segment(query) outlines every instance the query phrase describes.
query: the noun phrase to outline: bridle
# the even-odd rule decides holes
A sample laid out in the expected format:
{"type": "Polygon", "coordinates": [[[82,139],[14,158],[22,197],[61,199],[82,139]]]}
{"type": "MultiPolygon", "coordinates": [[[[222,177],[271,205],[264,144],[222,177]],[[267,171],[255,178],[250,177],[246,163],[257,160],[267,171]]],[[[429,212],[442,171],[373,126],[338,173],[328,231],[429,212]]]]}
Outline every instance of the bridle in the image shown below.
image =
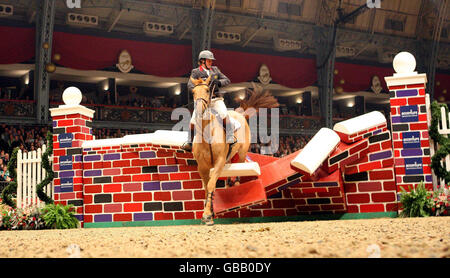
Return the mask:
{"type": "MultiPolygon", "coordinates": [[[[211,102],[212,94],[210,93],[208,99],[202,98],[197,98],[195,101],[195,105],[197,105],[198,101],[202,101],[205,105],[207,107],[209,107],[209,105],[211,102]]],[[[210,92],[210,89],[209,85],[202,83],[194,86],[194,88],[195,88],[199,86],[206,86],[207,88],[207,92],[210,92]]],[[[205,113],[206,109],[205,109],[202,114],[201,117],[205,113]]]]}

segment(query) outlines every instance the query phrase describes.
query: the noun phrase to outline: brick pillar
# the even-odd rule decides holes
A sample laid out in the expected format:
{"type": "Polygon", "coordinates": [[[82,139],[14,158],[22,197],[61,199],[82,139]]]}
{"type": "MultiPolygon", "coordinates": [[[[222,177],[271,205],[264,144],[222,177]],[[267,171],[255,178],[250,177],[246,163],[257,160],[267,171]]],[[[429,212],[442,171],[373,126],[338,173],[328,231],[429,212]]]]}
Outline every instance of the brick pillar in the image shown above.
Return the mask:
{"type": "MultiPolygon", "coordinates": [[[[73,204],[76,209],[76,216],[80,221],[83,227],[83,178],[82,155],[82,145],[84,141],[92,140],[92,122],[94,111],[79,104],[78,100],[74,101],[71,99],[70,94],[74,95],[73,91],[67,94],[68,88],[63,94],[63,99],[66,104],[50,110],[53,121],[53,169],[55,173],[54,186],[54,197],[55,203],[59,203],[64,205],[73,204]]],[[[81,92],[75,90],[75,95],[79,94],[79,100],[81,100],[81,92]]]]}
{"type": "Polygon", "coordinates": [[[415,61],[413,56],[409,54],[410,60],[403,58],[404,52],[397,55],[394,61],[394,68],[397,72],[393,76],[385,78],[390,92],[391,120],[391,127],[395,160],[395,170],[397,189],[397,193],[401,192],[401,188],[408,190],[409,185],[414,186],[423,181],[429,190],[433,190],[432,179],[430,148],[427,119],[427,114],[425,92],[427,80],[426,74],[420,74],[414,72],[415,66],[415,61]]]}

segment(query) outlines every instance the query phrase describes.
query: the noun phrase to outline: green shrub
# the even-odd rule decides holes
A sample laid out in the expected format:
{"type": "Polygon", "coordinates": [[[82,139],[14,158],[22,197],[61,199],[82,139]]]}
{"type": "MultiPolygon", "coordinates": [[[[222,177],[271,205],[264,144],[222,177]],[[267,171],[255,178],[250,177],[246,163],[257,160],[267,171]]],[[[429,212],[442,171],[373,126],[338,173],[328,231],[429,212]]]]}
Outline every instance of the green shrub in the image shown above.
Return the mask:
{"type": "Polygon", "coordinates": [[[423,217],[430,216],[434,205],[432,198],[433,192],[427,190],[423,182],[421,182],[415,189],[410,186],[409,188],[409,192],[402,188],[402,192],[401,194],[400,201],[403,207],[403,211],[401,212],[400,216],[405,217],[423,217]]]}
{"type": "Polygon", "coordinates": [[[64,229],[77,228],[79,224],[78,219],[74,215],[75,213],[73,205],[64,206],[60,204],[54,205],[56,204],[47,204],[43,209],[43,218],[45,222],[46,227],[53,229],[64,229]]]}

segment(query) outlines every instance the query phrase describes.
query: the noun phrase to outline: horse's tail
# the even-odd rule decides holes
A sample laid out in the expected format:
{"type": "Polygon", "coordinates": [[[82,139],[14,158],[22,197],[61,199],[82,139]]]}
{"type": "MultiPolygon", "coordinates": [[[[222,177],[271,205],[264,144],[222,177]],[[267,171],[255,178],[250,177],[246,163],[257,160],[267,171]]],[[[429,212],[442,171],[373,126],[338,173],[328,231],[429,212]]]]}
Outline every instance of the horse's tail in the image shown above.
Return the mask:
{"type": "Polygon", "coordinates": [[[262,87],[252,82],[253,86],[253,90],[246,89],[246,95],[244,99],[237,98],[236,101],[240,103],[240,107],[235,110],[244,115],[247,120],[258,112],[260,108],[275,108],[280,106],[276,98],[268,91],[264,91],[262,87]]]}

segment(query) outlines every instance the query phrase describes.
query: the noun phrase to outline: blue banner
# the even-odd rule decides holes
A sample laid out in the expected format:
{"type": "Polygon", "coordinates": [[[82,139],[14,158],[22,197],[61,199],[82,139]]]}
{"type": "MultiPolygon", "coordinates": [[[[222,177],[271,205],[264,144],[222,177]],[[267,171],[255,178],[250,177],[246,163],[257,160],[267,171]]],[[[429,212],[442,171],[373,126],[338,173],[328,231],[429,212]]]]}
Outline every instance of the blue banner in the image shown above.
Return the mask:
{"type": "Polygon", "coordinates": [[[417,158],[405,158],[405,174],[408,175],[412,175],[423,174],[423,161],[421,157],[417,158]]]}
{"type": "Polygon", "coordinates": [[[401,122],[417,122],[419,121],[418,110],[418,106],[416,105],[412,105],[414,106],[401,106],[400,109],[400,114],[401,122]]]}
{"type": "Polygon", "coordinates": [[[403,148],[421,148],[420,139],[420,132],[405,132],[402,134],[403,140],[403,148]]]}
{"type": "Polygon", "coordinates": [[[60,148],[68,148],[72,147],[73,134],[69,133],[58,134],[58,140],[60,148]]]}

